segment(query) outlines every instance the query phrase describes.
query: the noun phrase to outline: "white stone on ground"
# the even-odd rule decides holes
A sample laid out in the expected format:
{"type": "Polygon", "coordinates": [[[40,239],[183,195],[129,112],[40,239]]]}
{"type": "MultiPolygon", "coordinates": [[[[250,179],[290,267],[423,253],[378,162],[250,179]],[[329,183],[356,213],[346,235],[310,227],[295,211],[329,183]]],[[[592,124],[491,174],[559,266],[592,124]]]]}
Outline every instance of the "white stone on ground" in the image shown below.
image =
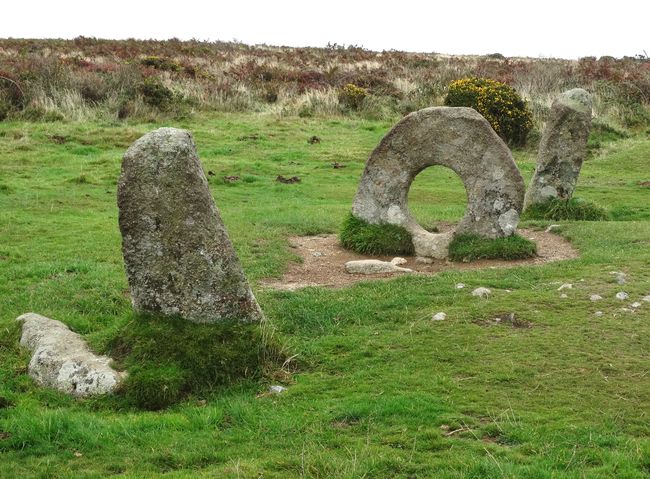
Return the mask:
{"type": "Polygon", "coordinates": [[[633,302],[630,306],[635,309],[640,307],[642,306],[641,302],[633,302]]]}
{"type": "Polygon", "coordinates": [[[400,257],[396,257],[391,260],[391,263],[397,266],[399,266],[407,263],[407,260],[404,258],[400,257]]]}
{"type": "Polygon", "coordinates": [[[573,284],[567,283],[563,283],[558,289],[558,291],[559,291],[566,289],[571,289],[573,288],[573,284]]]}
{"type": "Polygon", "coordinates": [[[400,272],[405,273],[412,273],[411,269],[399,267],[392,263],[384,261],[371,259],[365,260],[350,261],[345,264],[346,272],[353,274],[364,274],[368,275],[372,274],[391,273],[396,273],[400,272]]]}
{"type": "Polygon", "coordinates": [[[629,297],[628,293],[624,292],[619,292],[617,293],[616,294],[616,298],[620,300],[625,300],[629,298],[629,297]]]}
{"type": "Polygon", "coordinates": [[[462,289],[466,287],[466,284],[462,283],[457,283],[455,286],[456,289],[462,289]]]}
{"type": "Polygon", "coordinates": [[[593,314],[598,317],[603,316],[603,312],[601,311],[597,311],[593,314]]]}
{"type": "Polygon", "coordinates": [[[626,273],[622,272],[615,271],[611,271],[610,274],[616,276],[615,281],[619,284],[625,284],[626,282],[626,273]]]}
{"type": "Polygon", "coordinates": [[[564,299],[568,298],[568,295],[564,293],[560,295],[560,298],[564,299]]]}
{"type": "Polygon", "coordinates": [[[546,228],[545,233],[548,233],[555,229],[560,227],[562,225],[555,224],[551,224],[546,228]]]}
{"type": "Polygon", "coordinates": [[[432,316],[432,320],[437,321],[441,321],[446,319],[446,313],[442,312],[438,312],[432,316]]]}
{"type": "Polygon", "coordinates": [[[642,298],[642,301],[646,302],[650,302],[650,295],[647,295],[642,298]]]}
{"type": "Polygon", "coordinates": [[[280,394],[286,391],[287,389],[286,387],[279,385],[273,385],[269,387],[269,393],[274,394],[280,394]]]}
{"type": "Polygon", "coordinates": [[[99,395],[113,392],[124,378],[126,373],[115,371],[110,365],[111,357],[94,355],[80,335],[71,331],[66,325],[58,321],[33,313],[26,313],[16,319],[23,323],[20,344],[33,352],[28,368],[28,373],[39,385],[54,388],[77,397],[99,395]]]}
{"type": "Polygon", "coordinates": [[[491,293],[491,289],[483,287],[480,287],[475,289],[471,292],[472,296],[483,298],[487,298],[491,293]]]}
{"type": "Polygon", "coordinates": [[[590,300],[593,301],[598,301],[603,299],[602,296],[601,296],[597,294],[594,294],[590,296],[590,300]]]}

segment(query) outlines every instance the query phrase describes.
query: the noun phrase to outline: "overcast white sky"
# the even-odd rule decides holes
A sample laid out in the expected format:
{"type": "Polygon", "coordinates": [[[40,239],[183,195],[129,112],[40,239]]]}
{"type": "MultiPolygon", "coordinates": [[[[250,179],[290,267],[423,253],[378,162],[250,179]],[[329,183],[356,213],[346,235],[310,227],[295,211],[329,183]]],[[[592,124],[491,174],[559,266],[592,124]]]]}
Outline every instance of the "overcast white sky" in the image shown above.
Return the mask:
{"type": "Polygon", "coordinates": [[[236,39],[245,43],[298,46],[324,46],[328,43],[354,44],[375,50],[391,49],[456,54],[474,54],[501,53],[508,56],[554,57],[571,58],[608,55],[618,56],[642,54],[645,49],[650,55],[650,0],[589,1],[549,0],[525,1],[466,0],[424,1],[402,0],[389,1],[322,0],[317,2],[286,0],[236,0],[218,1],[202,0],[0,0],[0,38],[73,38],[80,35],[102,38],[132,38],[224,40],[236,39]]]}

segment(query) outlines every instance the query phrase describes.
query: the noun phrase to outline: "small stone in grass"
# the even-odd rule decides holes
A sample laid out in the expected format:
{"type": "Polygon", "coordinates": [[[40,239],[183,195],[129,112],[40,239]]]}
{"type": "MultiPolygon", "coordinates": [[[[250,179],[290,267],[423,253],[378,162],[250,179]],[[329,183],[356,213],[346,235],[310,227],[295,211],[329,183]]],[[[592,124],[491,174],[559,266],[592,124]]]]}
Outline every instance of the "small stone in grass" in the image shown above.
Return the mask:
{"type": "Polygon", "coordinates": [[[629,297],[628,293],[624,292],[619,292],[617,293],[616,294],[616,298],[620,300],[625,300],[629,298],[629,297]]]}
{"type": "Polygon", "coordinates": [[[590,300],[593,301],[597,301],[602,300],[602,296],[595,294],[594,294],[590,296],[590,300]]]}
{"type": "Polygon", "coordinates": [[[471,292],[472,296],[483,298],[487,298],[491,293],[491,289],[483,287],[480,287],[475,289],[471,292]]]}
{"type": "Polygon", "coordinates": [[[446,313],[442,312],[438,312],[432,316],[432,320],[437,321],[441,321],[446,319],[446,313]]]}
{"type": "Polygon", "coordinates": [[[568,295],[563,293],[563,294],[560,295],[560,298],[564,299],[568,298],[568,295]]]}
{"type": "Polygon", "coordinates": [[[279,385],[273,385],[269,387],[269,393],[274,394],[280,394],[286,391],[287,389],[286,387],[279,385]]]}
{"type": "Polygon", "coordinates": [[[636,308],[634,309],[641,307],[642,304],[639,302],[635,302],[631,304],[631,308],[636,308]]]}
{"type": "Polygon", "coordinates": [[[571,289],[573,288],[573,284],[567,283],[563,283],[558,289],[558,291],[559,291],[566,289],[571,289]]]}
{"type": "Polygon", "coordinates": [[[650,302],[650,295],[647,295],[642,298],[642,301],[646,302],[650,302]]]}
{"type": "Polygon", "coordinates": [[[601,311],[597,311],[593,314],[598,317],[604,316],[602,315],[605,314],[601,311]]]}
{"type": "Polygon", "coordinates": [[[462,289],[466,287],[467,286],[463,283],[457,283],[455,286],[456,289],[462,289]]]}

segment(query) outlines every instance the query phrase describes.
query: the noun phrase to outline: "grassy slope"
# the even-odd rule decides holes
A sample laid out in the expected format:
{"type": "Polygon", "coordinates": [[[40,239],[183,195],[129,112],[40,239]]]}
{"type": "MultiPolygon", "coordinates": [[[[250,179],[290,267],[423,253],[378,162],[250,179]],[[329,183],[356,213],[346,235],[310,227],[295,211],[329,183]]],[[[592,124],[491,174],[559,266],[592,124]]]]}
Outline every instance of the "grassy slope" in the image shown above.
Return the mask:
{"type": "MultiPolygon", "coordinates": [[[[28,356],[16,347],[18,332],[13,318],[31,310],[66,322],[100,349],[111,332],[131,318],[119,248],[115,188],[121,154],[134,139],[155,125],[42,124],[0,123],[0,395],[15,406],[0,409],[0,477],[101,477],[122,472],[124,477],[147,477],[168,471],[171,477],[376,477],[546,477],[561,478],[650,477],[650,390],[647,373],[650,368],[650,303],[635,314],[619,312],[615,292],[626,289],[634,300],[650,292],[650,201],[638,181],[647,181],[650,141],[636,137],[611,144],[584,165],[577,194],[609,208],[621,222],[565,223],[562,230],[583,253],[580,259],[537,267],[455,273],[365,283],[338,291],[313,288],[294,293],[256,291],[262,306],[302,365],[294,384],[284,396],[255,398],[260,386],[245,383],[208,398],[205,407],[193,400],[161,413],[124,411],[108,400],[76,402],[60,394],[35,388],[24,372],[28,356]],[[531,329],[479,325],[472,322],[510,311],[534,325],[531,329]],[[490,300],[473,299],[467,290],[480,285],[494,289],[490,300]],[[612,281],[611,270],[627,271],[631,282],[622,288],[612,281]],[[556,289],[562,281],[576,284],[563,301],[556,289]],[[449,314],[445,322],[429,321],[437,310],[449,314]],[[55,144],[50,135],[70,136],[66,144],[55,144]],[[587,298],[594,292],[606,298],[596,305],[587,298]],[[468,283],[468,289],[455,290],[455,282],[468,283]]],[[[281,120],[268,117],[218,115],[182,125],[194,131],[199,150],[227,226],[251,281],[279,273],[292,256],[286,242],[287,235],[337,231],[351,204],[363,163],[389,125],[363,121],[281,120]],[[301,184],[285,185],[273,181],[278,174],[302,177],[301,184]],[[219,179],[224,175],[241,175],[242,182],[228,186],[219,179]],[[320,145],[306,143],[313,134],[322,137],[320,145]],[[343,170],[329,167],[333,161],[348,165],[343,170]],[[254,134],[262,135],[259,140],[237,138],[254,134]]],[[[414,211],[423,224],[458,219],[465,208],[462,185],[441,168],[432,168],[420,174],[410,193],[414,211]]],[[[516,155],[526,179],[532,174],[534,156],[520,151],[516,155]]]]}

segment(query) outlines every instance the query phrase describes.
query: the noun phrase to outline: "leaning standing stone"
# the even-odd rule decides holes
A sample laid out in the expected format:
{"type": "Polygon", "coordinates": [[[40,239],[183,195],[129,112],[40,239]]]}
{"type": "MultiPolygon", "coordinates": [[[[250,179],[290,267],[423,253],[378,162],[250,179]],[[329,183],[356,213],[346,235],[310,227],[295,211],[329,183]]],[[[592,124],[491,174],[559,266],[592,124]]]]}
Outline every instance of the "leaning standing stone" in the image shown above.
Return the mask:
{"type": "Polygon", "coordinates": [[[587,151],[587,142],[591,127],[592,104],[589,93],[582,89],[576,88],[563,93],[554,102],[551,109],[551,113],[540,143],[536,170],[525,198],[525,208],[535,204],[540,204],[552,199],[560,199],[567,200],[571,198],[574,191],[580,170],[587,151]]]}
{"type": "Polygon", "coordinates": [[[143,136],[130,147],[124,156],[118,188],[119,223],[122,236],[122,248],[133,306],[137,312],[179,316],[198,323],[209,323],[229,319],[256,321],[262,319],[262,313],[254,297],[212,197],[190,132],[172,128],[161,128],[143,136]]]}

